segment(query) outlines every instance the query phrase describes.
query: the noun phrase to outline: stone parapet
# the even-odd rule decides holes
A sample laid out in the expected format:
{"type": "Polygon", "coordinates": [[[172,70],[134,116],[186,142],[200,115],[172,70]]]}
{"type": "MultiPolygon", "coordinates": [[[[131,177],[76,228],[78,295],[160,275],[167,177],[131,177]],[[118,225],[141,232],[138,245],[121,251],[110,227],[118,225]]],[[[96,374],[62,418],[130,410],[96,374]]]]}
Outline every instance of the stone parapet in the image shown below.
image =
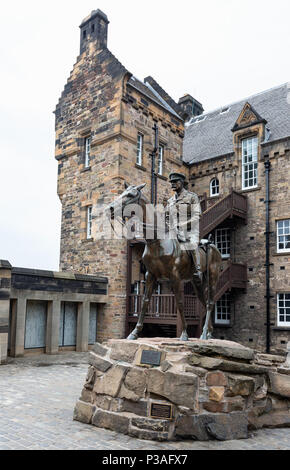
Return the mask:
{"type": "Polygon", "coordinates": [[[189,342],[183,342],[173,339],[156,338],[133,341],[123,340],[111,340],[101,345],[97,343],[89,357],[89,370],[81,395],[75,406],[74,415],[75,420],[142,439],[165,441],[169,440],[192,439],[203,441],[214,439],[221,440],[244,439],[248,437],[248,430],[269,427],[290,426],[290,368],[285,358],[278,356],[261,357],[251,349],[230,341],[214,340],[204,341],[192,338],[189,342]],[[267,366],[259,365],[261,361],[267,361],[267,366]]]}

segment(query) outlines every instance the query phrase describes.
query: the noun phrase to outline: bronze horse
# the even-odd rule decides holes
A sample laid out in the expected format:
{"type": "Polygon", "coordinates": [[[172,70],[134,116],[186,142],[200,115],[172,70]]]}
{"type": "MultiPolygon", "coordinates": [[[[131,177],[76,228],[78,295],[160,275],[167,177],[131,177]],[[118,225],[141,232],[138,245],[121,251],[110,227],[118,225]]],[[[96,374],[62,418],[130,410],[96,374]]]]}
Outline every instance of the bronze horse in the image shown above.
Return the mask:
{"type": "MultiPolygon", "coordinates": [[[[133,332],[129,335],[128,339],[136,341],[143,328],[144,320],[153,292],[156,282],[160,279],[168,279],[175,295],[177,308],[182,324],[182,334],[179,340],[188,341],[187,326],[184,313],[182,290],[184,281],[191,281],[196,294],[206,309],[206,313],[203,331],[201,339],[210,339],[213,330],[211,318],[211,314],[215,304],[214,299],[217,283],[221,269],[222,257],[215,245],[208,243],[206,249],[200,247],[201,269],[203,276],[202,282],[198,286],[193,277],[194,268],[192,256],[186,250],[182,249],[178,239],[166,236],[161,239],[158,238],[156,228],[154,228],[154,237],[147,237],[145,229],[145,237],[146,246],[142,258],[143,263],[146,268],[146,277],[145,290],[142,302],[141,312],[139,316],[137,325],[133,332]]],[[[127,208],[127,217],[131,218],[130,208],[138,206],[142,209],[142,216],[137,217],[144,228],[149,227],[146,219],[156,221],[157,217],[156,209],[151,205],[142,192],[146,184],[138,186],[129,186],[125,184],[125,190],[108,208],[108,215],[112,220],[119,214],[124,224],[126,217],[125,213],[127,208]]]]}

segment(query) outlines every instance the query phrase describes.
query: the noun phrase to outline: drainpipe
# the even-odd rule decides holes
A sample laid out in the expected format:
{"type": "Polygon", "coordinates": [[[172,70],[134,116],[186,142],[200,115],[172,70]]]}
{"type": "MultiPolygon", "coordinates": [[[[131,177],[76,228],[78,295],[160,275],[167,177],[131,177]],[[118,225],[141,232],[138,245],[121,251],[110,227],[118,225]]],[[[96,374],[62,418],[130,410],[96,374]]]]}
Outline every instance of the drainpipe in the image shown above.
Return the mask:
{"type": "Polygon", "coordinates": [[[157,156],[158,146],[158,127],[155,122],[153,129],[155,134],[154,139],[154,149],[151,155],[152,159],[151,178],[151,204],[157,204],[157,178],[155,170],[156,154],[157,156]]]}
{"type": "Polygon", "coordinates": [[[271,348],[271,332],[270,309],[270,300],[272,297],[270,291],[270,268],[273,264],[270,261],[270,236],[272,232],[270,232],[270,202],[271,204],[270,195],[270,179],[271,163],[268,159],[264,164],[265,166],[266,194],[266,198],[265,202],[266,206],[266,230],[265,234],[266,238],[266,265],[265,263],[266,271],[266,325],[266,350],[267,354],[270,354],[271,348]]]}

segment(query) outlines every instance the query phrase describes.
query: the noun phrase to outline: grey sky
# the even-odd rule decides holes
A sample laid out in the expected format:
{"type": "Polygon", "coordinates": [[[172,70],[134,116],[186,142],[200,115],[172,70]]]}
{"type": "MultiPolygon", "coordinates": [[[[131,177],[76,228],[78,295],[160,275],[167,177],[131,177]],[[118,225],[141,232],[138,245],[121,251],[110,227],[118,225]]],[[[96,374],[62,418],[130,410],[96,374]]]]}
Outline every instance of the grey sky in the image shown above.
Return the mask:
{"type": "Polygon", "coordinates": [[[0,236],[0,259],[7,259],[15,266],[58,269],[60,230],[60,205],[56,192],[57,163],[54,159],[54,118],[53,111],[79,52],[79,23],[93,10],[99,8],[105,12],[110,20],[108,47],[129,70],[140,79],[152,75],[175,100],[189,92],[204,105],[205,112],[286,82],[290,79],[289,38],[290,0],[178,0],[149,0],[145,2],[129,0],[62,0],[46,2],[15,0],[1,4],[0,33],[1,72],[0,81],[1,98],[0,133],[0,211],[1,215],[0,236]]]}

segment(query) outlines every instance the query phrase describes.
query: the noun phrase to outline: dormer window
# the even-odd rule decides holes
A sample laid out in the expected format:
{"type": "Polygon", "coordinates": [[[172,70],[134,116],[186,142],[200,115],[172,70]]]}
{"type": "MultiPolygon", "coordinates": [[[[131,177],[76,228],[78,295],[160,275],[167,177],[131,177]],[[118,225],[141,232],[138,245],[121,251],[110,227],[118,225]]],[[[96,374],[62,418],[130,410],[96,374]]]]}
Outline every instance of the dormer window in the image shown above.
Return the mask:
{"type": "Polygon", "coordinates": [[[219,196],[220,192],[219,184],[219,180],[216,178],[215,178],[211,181],[210,186],[210,197],[214,197],[219,196]]]}
{"type": "Polygon", "coordinates": [[[245,190],[249,189],[256,188],[258,184],[258,137],[250,137],[252,138],[243,139],[242,142],[242,189],[245,190]]]}

